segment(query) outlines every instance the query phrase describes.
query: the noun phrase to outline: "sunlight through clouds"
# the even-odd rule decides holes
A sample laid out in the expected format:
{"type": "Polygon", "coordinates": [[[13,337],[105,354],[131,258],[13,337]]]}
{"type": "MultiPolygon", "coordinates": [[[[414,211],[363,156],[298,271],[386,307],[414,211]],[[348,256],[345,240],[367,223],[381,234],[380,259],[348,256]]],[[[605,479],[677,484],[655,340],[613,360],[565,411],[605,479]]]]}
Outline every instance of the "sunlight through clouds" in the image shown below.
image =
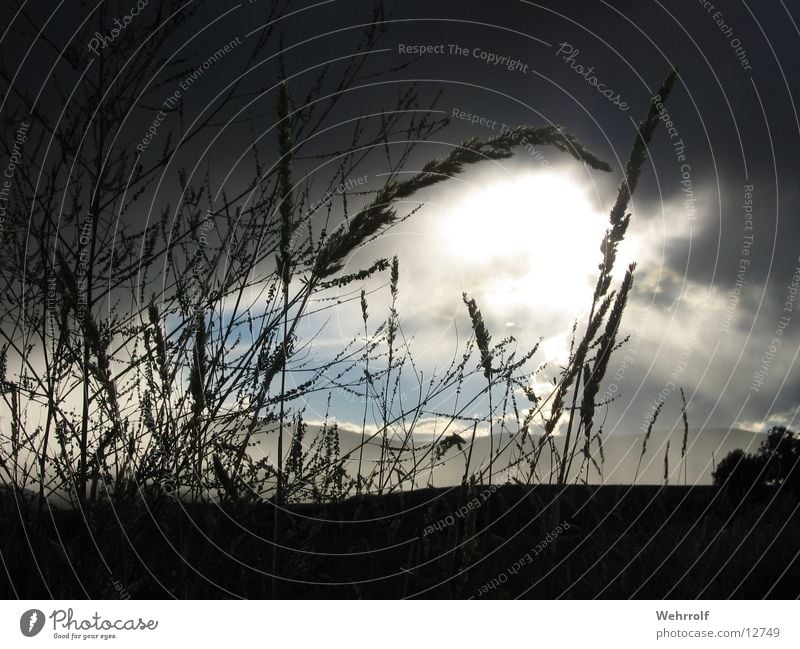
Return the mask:
{"type": "Polygon", "coordinates": [[[485,291],[490,297],[485,307],[501,314],[516,306],[526,305],[532,310],[577,314],[588,305],[600,255],[598,245],[606,228],[607,218],[589,202],[587,191],[556,173],[526,173],[510,180],[486,185],[468,193],[461,202],[449,207],[437,224],[447,253],[482,276],[485,291]]]}

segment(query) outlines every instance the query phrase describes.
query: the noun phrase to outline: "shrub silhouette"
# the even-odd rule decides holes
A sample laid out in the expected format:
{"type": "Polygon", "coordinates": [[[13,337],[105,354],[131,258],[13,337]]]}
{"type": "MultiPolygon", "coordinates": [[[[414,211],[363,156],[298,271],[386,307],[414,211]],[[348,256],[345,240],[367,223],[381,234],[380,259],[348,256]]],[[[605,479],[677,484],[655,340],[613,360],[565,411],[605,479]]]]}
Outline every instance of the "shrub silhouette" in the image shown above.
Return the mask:
{"type": "Polygon", "coordinates": [[[755,454],[747,453],[741,449],[732,450],[719,464],[713,473],[714,484],[730,488],[738,492],[749,491],[751,487],[757,490],[770,486],[783,488],[797,492],[800,487],[800,472],[797,468],[800,457],[800,436],[784,427],[776,426],[769,430],[766,437],[755,454]]]}
{"type": "Polygon", "coordinates": [[[769,432],[766,439],[761,446],[760,452],[765,459],[766,464],[765,477],[765,483],[773,485],[781,485],[792,490],[800,489],[800,469],[797,464],[800,460],[800,436],[784,427],[773,427],[769,432]]]}
{"type": "Polygon", "coordinates": [[[727,487],[737,492],[745,492],[753,487],[763,483],[763,470],[764,462],[760,455],[747,453],[741,449],[735,449],[722,459],[712,474],[715,485],[727,487]]]}

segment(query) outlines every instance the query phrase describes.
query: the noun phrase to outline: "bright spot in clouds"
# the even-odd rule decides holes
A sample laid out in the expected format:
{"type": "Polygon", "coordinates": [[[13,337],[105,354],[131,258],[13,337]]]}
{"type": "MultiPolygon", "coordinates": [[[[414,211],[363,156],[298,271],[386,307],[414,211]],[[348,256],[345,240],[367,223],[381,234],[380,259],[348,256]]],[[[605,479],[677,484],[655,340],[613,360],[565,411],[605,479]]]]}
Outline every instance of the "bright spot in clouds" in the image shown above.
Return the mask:
{"type": "MultiPolygon", "coordinates": [[[[606,214],[591,202],[589,192],[568,177],[551,172],[523,175],[470,190],[439,219],[445,252],[463,267],[479,274],[487,307],[496,312],[527,306],[534,312],[544,310],[551,315],[562,314],[573,318],[588,310],[601,256],[599,247],[608,223],[606,214]]],[[[617,268],[623,268],[628,256],[621,249],[617,268]]]]}

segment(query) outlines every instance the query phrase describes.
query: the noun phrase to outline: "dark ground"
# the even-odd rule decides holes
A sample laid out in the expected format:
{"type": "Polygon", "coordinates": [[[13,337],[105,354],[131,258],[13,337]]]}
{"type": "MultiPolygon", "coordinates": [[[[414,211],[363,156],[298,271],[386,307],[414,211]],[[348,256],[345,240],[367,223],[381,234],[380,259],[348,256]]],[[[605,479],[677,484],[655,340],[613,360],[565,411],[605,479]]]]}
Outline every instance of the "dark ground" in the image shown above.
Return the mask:
{"type": "Polygon", "coordinates": [[[59,510],[39,512],[35,503],[18,509],[17,500],[7,495],[2,504],[0,542],[4,571],[0,586],[2,598],[228,598],[404,598],[516,598],[797,598],[800,594],[800,525],[797,496],[768,490],[744,501],[715,487],[570,486],[556,506],[554,486],[523,487],[507,485],[490,490],[478,487],[473,491],[430,489],[380,497],[370,496],[327,505],[293,505],[280,515],[279,552],[276,563],[280,579],[271,580],[273,505],[188,505],[167,498],[122,509],[105,504],[82,512],[59,510]]]}

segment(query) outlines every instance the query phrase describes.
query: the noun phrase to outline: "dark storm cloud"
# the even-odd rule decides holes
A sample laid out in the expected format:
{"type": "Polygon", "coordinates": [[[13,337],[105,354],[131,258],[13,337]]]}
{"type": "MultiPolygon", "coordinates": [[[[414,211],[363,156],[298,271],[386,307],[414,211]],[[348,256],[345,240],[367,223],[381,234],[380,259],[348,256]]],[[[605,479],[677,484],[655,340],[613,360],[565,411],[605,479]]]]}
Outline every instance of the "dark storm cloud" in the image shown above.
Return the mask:
{"type": "MultiPolygon", "coordinates": [[[[689,376],[697,382],[695,408],[723,420],[738,409],[773,335],[798,258],[798,195],[788,182],[798,172],[796,107],[797,77],[790,74],[795,28],[782,7],[749,7],[736,3],[670,5],[628,2],[564,8],[562,3],[517,3],[491,8],[483,3],[465,3],[456,14],[437,5],[405,3],[397,9],[399,17],[454,18],[447,32],[434,20],[397,25],[393,42],[458,44],[470,53],[460,58],[445,54],[423,55],[414,71],[421,77],[443,79],[447,107],[453,106],[491,121],[510,123],[563,123],[619,170],[632,141],[633,125],[669,64],[678,65],[682,80],[666,106],[674,131],[661,130],[656,136],[635,201],[635,219],[663,224],[663,258],[639,260],[641,272],[660,273],[657,294],[638,287],[637,299],[666,316],[691,293],[690,309],[710,300],[708,321],[702,322],[689,376]],[[594,75],[619,93],[632,108],[629,115],[618,110],[579,75],[590,66],[594,75]],[[472,54],[475,48],[524,61],[531,67],[528,74],[488,65],[472,54]],[[558,55],[560,42],[579,52],[570,62],[558,55]],[[671,236],[671,230],[684,231],[691,224],[691,236],[671,236]],[[455,20],[483,22],[481,26],[462,24],[455,20]],[[712,358],[713,347],[722,338],[719,350],[712,358]]],[[[798,337],[789,330],[766,389],[751,393],[743,420],[754,422],[777,411],[788,412],[799,394],[790,374],[798,337]]],[[[651,347],[655,370],[641,377],[648,391],[657,393],[660,377],[670,376],[670,350],[681,345],[681,332],[692,324],[690,317],[673,320],[666,348],[651,347]]],[[[454,120],[453,139],[484,131],[454,120]]]]}
{"type": "MultiPolygon", "coordinates": [[[[597,185],[597,201],[610,208],[634,134],[635,123],[645,112],[649,98],[672,64],[680,68],[680,80],[666,106],[673,131],[664,123],[657,133],[633,204],[636,227],[651,234],[653,256],[641,259],[634,299],[638,306],[651,306],[655,322],[670,322],[668,331],[649,328],[652,339],[639,349],[637,364],[643,394],[656,394],[672,371],[672,353],[681,346],[683,331],[692,326],[692,309],[709,309],[687,373],[697,383],[696,411],[713,412],[717,422],[729,424],[772,337],[800,252],[800,191],[793,185],[800,169],[796,100],[800,81],[795,71],[797,20],[782,3],[698,2],[627,1],[582,3],[505,1],[497,3],[414,0],[387,3],[386,32],[357,81],[360,88],[347,92],[325,126],[388,109],[411,83],[417,82],[420,99],[414,106],[423,110],[441,90],[436,108],[452,122],[410,158],[406,168],[413,169],[469,136],[489,137],[508,124],[562,124],[614,169],[612,173],[574,171],[597,185]],[[743,194],[752,188],[752,230],[748,230],[743,194]],[[432,48],[417,57],[404,52],[412,46],[432,48]],[[620,99],[616,103],[597,90],[600,84],[620,99]],[[717,407],[718,392],[726,382],[729,386],[717,407]],[[716,341],[723,341],[708,370],[716,341]]],[[[284,66],[297,101],[306,96],[323,61],[335,61],[334,70],[346,66],[373,11],[368,3],[332,2],[286,17],[277,28],[285,31],[284,66]]],[[[184,29],[187,39],[202,25],[214,26],[185,52],[198,65],[222,45],[261,27],[267,8],[204,4],[199,19],[184,29]]],[[[770,411],[789,412],[799,393],[790,364],[798,343],[800,316],[790,326],[764,392],[752,393],[743,421],[758,421],[770,411]],[[773,405],[770,396],[788,373],[790,377],[773,405]]],[[[207,153],[199,143],[186,151],[186,160],[222,176],[252,143],[253,132],[233,124],[207,153]]],[[[245,57],[244,46],[193,86],[186,110],[193,117],[229,82],[234,57],[245,57]]],[[[438,294],[422,306],[406,305],[414,326],[423,331],[427,317],[442,329],[454,309],[438,294]]],[[[568,166],[573,162],[553,148],[532,154],[523,151],[506,166],[513,171],[568,166]]],[[[325,145],[347,144],[351,131],[345,126],[335,128],[306,148],[301,177],[314,169],[313,155],[325,145]]],[[[281,66],[276,56],[245,80],[242,97],[263,90],[281,66]]],[[[252,106],[266,133],[274,121],[274,91],[252,106]]],[[[381,150],[368,159],[368,188],[377,189],[386,167],[381,150]]],[[[53,41],[63,43],[79,20],[75,15],[47,26],[53,41]]],[[[27,62],[29,79],[42,79],[56,54],[27,62]]],[[[393,242],[389,236],[374,247],[374,253],[392,254],[393,242]]],[[[428,193],[429,199],[457,193],[458,181],[450,181],[447,191],[428,193]]],[[[228,179],[232,189],[248,171],[242,166],[228,179]]],[[[131,130],[141,134],[152,120],[143,115],[131,130]]],[[[321,200],[327,188],[317,181],[311,199],[321,200]]],[[[515,312],[494,322],[497,327],[523,316],[515,312]]],[[[48,8],[39,4],[33,12],[46,17],[48,8]]],[[[366,128],[374,127],[379,117],[365,119],[366,128]]],[[[626,423],[638,427],[639,412],[626,423]]],[[[315,176],[322,181],[329,167],[324,167],[315,176]]]]}

